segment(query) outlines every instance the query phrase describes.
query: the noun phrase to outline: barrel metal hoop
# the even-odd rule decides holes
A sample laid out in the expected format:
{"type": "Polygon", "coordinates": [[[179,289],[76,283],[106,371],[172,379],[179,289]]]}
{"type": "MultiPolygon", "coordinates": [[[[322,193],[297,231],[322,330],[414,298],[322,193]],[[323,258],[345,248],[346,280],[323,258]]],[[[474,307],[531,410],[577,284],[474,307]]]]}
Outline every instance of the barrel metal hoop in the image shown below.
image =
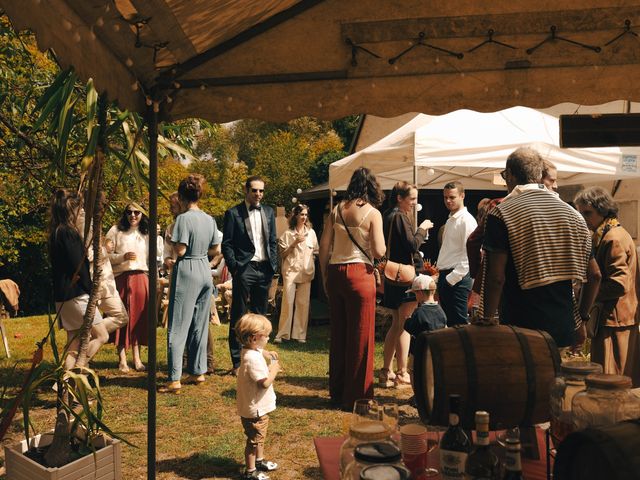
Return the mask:
{"type": "Polygon", "coordinates": [[[477,406],[478,398],[478,377],[477,364],[470,336],[465,326],[455,329],[458,335],[463,348],[467,375],[467,398],[465,419],[467,424],[473,424],[475,416],[475,407],[477,406]]]}
{"type": "Polygon", "coordinates": [[[533,412],[536,401],[536,392],[537,394],[536,381],[535,364],[528,338],[516,327],[509,325],[520,344],[523,356],[527,382],[527,399],[525,409],[521,423],[521,425],[531,425],[533,412]]]}
{"type": "Polygon", "coordinates": [[[552,337],[546,331],[540,330],[535,330],[540,333],[545,340],[547,344],[553,363],[554,368],[555,376],[559,376],[561,365],[561,359],[560,355],[559,350],[552,337]]]}

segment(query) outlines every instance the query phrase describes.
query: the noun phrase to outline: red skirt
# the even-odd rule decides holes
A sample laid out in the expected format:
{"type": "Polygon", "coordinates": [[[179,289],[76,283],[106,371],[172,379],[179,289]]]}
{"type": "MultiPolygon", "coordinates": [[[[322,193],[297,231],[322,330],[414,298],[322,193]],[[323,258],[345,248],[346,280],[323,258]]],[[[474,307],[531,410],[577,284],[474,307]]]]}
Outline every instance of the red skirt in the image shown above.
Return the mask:
{"type": "Polygon", "coordinates": [[[149,295],[148,276],[146,272],[139,271],[123,272],[115,278],[116,286],[130,318],[127,325],[117,330],[113,339],[117,345],[127,349],[135,343],[139,345],[148,345],[148,316],[147,312],[149,295]]]}

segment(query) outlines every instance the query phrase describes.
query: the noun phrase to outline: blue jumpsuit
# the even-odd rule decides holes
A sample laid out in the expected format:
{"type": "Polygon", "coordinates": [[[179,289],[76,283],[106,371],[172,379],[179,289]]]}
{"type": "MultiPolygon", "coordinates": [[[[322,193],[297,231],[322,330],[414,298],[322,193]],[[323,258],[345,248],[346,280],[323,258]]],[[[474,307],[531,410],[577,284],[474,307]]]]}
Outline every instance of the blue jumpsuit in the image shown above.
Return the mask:
{"type": "Polygon", "coordinates": [[[189,210],[177,217],[171,238],[172,242],[188,245],[185,254],[178,258],[174,266],[171,281],[171,291],[168,314],[168,371],[169,381],[179,381],[182,374],[182,360],[185,347],[187,348],[187,371],[194,375],[204,374],[207,370],[206,350],[211,297],[213,289],[212,277],[207,254],[209,248],[222,242],[214,218],[199,210],[189,210]]]}

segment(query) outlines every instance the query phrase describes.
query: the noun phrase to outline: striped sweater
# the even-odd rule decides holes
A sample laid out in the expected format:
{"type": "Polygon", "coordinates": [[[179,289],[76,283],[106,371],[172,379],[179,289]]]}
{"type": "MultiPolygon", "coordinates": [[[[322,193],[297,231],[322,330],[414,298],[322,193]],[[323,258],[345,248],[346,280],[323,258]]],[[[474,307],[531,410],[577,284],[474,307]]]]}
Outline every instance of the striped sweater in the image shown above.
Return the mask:
{"type": "Polygon", "coordinates": [[[508,232],[510,251],[518,277],[520,288],[524,290],[547,285],[564,280],[586,281],[586,272],[591,252],[591,235],[582,216],[574,209],[545,188],[525,189],[516,196],[509,196],[489,213],[504,221],[508,232]]]}

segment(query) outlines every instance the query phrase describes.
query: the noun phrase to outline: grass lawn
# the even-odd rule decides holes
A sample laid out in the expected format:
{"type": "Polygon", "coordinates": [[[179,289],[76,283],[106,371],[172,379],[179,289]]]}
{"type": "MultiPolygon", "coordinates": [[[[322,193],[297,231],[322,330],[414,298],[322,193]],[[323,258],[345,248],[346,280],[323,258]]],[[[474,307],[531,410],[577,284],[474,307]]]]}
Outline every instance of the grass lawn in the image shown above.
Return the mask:
{"type": "MultiPolygon", "coordinates": [[[[218,375],[211,375],[202,386],[183,385],[182,395],[157,394],[157,479],[227,479],[238,478],[244,463],[244,437],[240,421],[235,409],[235,377],[218,375]]],[[[284,370],[275,383],[278,408],[272,415],[266,445],[266,457],[280,463],[280,469],[271,475],[271,479],[322,479],[312,439],[317,436],[337,436],[342,434],[343,424],[348,414],[330,408],[328,392],[328,326],[311,326],[307,344],[292,342],[267,347],[279,351],[284,370]]],[[[100,374],[106,407],[106,423],[115,431],[120,433],[140,448],[123,447],[123,478],[127,480],[146,479],[147,444],[146,439],[147,405],[147,379],[145,373],[122,374],[117,369],[117,356],[113,345],[106,345],[92,362],[92,367],[100,374]]],[[[7,385],[11,388],[21,384],[37,341],[45,335],[47,328],[47,317],[39,316],[6,320],[12,357],[9,361],[0,348],[0,386],[7,385]]],[[[51,430],[54,425],[55,393],[48,388],[39,392],[32,415],[34,426],[37,432],[51,430]]],[[[417,411],[405,404],[412,390],[376,389],[380,401],[398,401],[401,405],[402,421],[417,420],[417,411]]],[[[228,323],[213,328],[216,335],[215,355],[217,372],[222,372],[231,368],[227,345],[228,323]]],[[[166,381],[166,330],[158,328],[158,383],[166,381]]],[[[3,444],[14,443],[22,439],[22,415],[18,413],[3,444]]],[[[382,343],[376,342],[376,367],[380,368],[382,343]]],[[[0,455],[0,478],[4,478],[4,451],[0,455]]],[[[45,350],[45,362],[52,357],[48,344],[45,350]]],[[[146,361],[147,352],[145,347],[142,358],[146,361]]]]}

